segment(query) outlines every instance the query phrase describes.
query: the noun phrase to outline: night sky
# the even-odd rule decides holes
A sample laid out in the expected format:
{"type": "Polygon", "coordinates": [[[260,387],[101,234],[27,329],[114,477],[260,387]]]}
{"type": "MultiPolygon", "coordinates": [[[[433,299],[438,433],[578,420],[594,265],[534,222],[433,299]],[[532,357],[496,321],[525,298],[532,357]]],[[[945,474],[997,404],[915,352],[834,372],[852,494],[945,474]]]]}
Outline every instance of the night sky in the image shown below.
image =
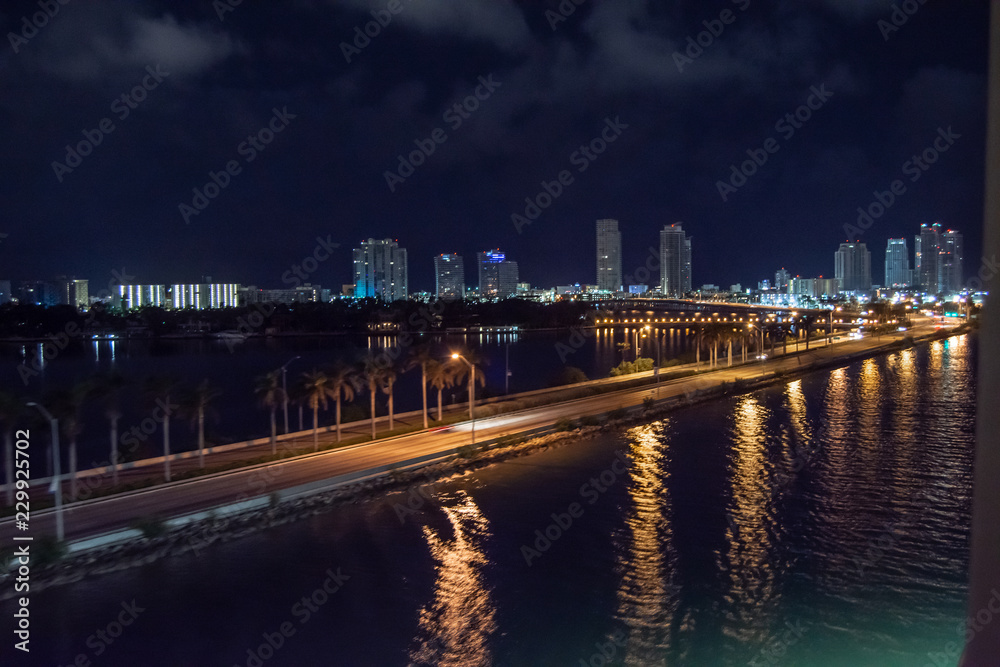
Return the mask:
{"type": "Polygon", "coordinates": [[[26,279],[68,274],[89,279],[94,294],[124,269],[132,282],[230,281],[279,288],[292,266],[315,254],[318,236],[341,245],[309,277],[334,289],[351,280],[351,248],[365,237],[396,238],[409,252],[410,290],[433,289],[432,255],[452,251],[466,256],[467,283],[475,285],[474,252],[498,246],[520,263],[521,280],[540,286],[595,281],[595,219],[619,218],[626,277],[643,264],[663,225],[679,221],[693,238],[693,283],[754,284],[783,266],[802,276],[833,275],[833,254],[858,212],[899,178],[906,190],[860,237],[873,253],[873,281],[881,283],[886,238],[914,235],[923,221],[964,231],[966,279],[980,267],[988,5],[987,1],[903,1],[914,14],[892,32],[892,2],[876,0],[662,2],[573,0],[542,2],[499,0],[307,0],[241,4],[224,13],[225,0],[189,2],[42,0],[60,8],[43,28],[24,31],[23,18],[41,11],[37,2],[5,2],[0,12],[0,184],[0,278],[26,279]],[[565,170],[562,192],[520,234],[510,218],[565,170]],[[768,161],[724,202],[717,185],[750,150],[768,161]],[[403,181],[388,185],[385,171],[399,172],[399,159],[434,137],[446,139],[403,181]],[[906,171],[904,163],[934,144],[940,129],[952,131],[952,144],[927,171],[906,171]],[[832,92],[799,128],[777,122],[807,102],[813,90],[832,92]],[[227,183],[198,215],[181,215],[212,177],[227,183]],[[577,151],[603,133],[613,140],[592,160],[577,151]],[[375,10],[387,24],[367,41],[356,40],[375,10]],[[85,132],[101,142],[77,162],[65,149],[87,141],[85,132]],[[279,130],[267,145],[247,141],[268,125],[279,130]],[[705,47],[678,60],[700,34],[705,47]],[[470,111],[453,109],[471,94],[470,111]]]}

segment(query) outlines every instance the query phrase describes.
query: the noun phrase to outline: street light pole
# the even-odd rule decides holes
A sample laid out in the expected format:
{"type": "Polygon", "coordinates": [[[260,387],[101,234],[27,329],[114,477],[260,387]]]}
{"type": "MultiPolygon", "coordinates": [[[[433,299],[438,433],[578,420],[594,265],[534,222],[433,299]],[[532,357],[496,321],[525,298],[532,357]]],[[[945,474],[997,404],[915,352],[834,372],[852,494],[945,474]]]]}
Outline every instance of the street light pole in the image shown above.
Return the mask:
{"type": "Polygon", "coordinates": [[[50,422],[51,428],[53,448],[53,461],[56,514],[56,536],[58,541],[64,541],[64,530],[63,507],[61,480],[61,468],[59,444],[58,424],[58,420],[51,415],[46,408],[40,404],[33,402],[28,402],[27,406],[32,407],[36,407],[42,414],[50,422]]]}
{"type": "Polygon", "coordinates": [[[286,379],[287,373],[287,366],[294,361],[301,358],[301,357],[297,355],[285,363],[280,369],[282,373],[282,393],[283,405],[284,427],[284,433],[289,434],[288,411],[288,406],[287,383],[286,379]]]}
{"type": "Polygon", "coordinates": [[[474,408],[475,374],[475,365],[470,362],[463,356],[457,353],[451,355],[453,359],[460,359],[469,366],[470,370],[469,395],[469,415],[471,422],[472,445],[475,445],[475,423],[474,408]]]}

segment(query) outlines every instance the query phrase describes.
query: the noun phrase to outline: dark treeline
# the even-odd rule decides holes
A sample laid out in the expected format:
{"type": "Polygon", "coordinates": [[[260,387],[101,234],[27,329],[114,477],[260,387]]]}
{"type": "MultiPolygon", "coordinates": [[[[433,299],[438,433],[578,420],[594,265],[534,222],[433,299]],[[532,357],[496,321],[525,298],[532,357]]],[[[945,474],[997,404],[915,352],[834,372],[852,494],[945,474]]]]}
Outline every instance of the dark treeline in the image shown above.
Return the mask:
{"type": "Polygon", "coordinates": [[[196,310],[192,309],[172,310],[149,306],[124,313],[98,303],[84,314],[71,306],[51,306],[12,304],[0,305],[0,337],[38,338],[62,334],[141,333],[153,336],[190,332],[214,332],[234,330],[246,333],[310,333],[367,331],[370,324],[392,324],[409,331],[443,329],[454,327],[518,325],[523,328],[550,328],[576,326],[592,307],[581,302],[560,302],[548,305],[514,298],[489,304],[464,301],[441,302],[435,305],[411,301],[399,301],[387,305],[374,298],[355,301],[335,301],[330,303],[258,304],[234,308],[196,310]]]}

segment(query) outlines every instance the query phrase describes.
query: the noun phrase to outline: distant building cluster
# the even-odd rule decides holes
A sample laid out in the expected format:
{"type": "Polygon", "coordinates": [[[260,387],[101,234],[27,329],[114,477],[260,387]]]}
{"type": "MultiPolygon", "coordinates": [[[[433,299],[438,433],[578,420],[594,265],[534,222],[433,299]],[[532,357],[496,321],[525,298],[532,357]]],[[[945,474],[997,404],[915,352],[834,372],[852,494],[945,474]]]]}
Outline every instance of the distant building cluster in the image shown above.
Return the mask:
{"type": "Polygon", "coordinates": [[[63,276],[49,281],[37,280],[20,281],[0,280],[0,304],[13,302],[48,306],[65,305],[71,305],[80,308],[86,308],[90,305],[89,290],[89,281],[85,279],[68,278],[63,276]]]}
{"type": "MultiPolygon", "coordinates": [[[[546,302],[565,298],[595,300],[645,295],[679,299],[691,297],[787,305],[806,300],[870,297],[877,290],[907,291],[932,296],[959,294],[963,284],[963,237],[959,231],[943,229],[941,223],[923,224],[914,239],[912,256],[906,238],[888,238],[885,257],[884,285],[873,284],[871,254],[866,243],[846,241],[835,251],[833,277],[801,277],[782,267],[771,278],[759,281],[757,291],[734,283],[727,291],[715,284],[705,284],[695,290],[692,285],[692,240],[680,222],[664,225],[659,234],[659,248],[649,245],[650,257],[633,274],[623,275],[622,231],[616,218],[602,218],[595,221],[595,284],[575,283],[540,289],[521,281],[518,263],[498,247],[475,253],[474,286],[467,282],[465,259],[458,253],[443,253],[433,257],[434,292],[413,292],[409,290],[407,250],[394,239],[367,238],[352,250],[354,282],[344,285],[338,293],[311,283],[275,289],[212,281],[210,277],[190,284],[129,284],[116,286],[108,300],[114,308],[126,311],[150,306],[172,309],[201,309],[235,307],[266,303],[289,304],[328,302],[335,298],[373,298],[387,303],[408,299],[470,299],[492,301],[515,297],[546,302]]],[[[52,306],[63,304],[87,309],[96,298],[89,295],[88,280],[63,276],[49,281],[0,281],[0,304],[11,302],[52,306]]]]}

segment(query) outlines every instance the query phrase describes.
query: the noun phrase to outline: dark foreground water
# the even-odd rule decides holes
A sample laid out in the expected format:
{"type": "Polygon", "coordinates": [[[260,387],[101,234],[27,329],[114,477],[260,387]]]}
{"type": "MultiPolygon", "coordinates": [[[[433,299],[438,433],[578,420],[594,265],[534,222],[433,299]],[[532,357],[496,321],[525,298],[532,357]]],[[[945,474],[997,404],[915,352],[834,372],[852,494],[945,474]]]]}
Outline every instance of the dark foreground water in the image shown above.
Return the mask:
{"type": "MultiPolygon", "coordinates": [[[[4,632],[1,664],[68,665],[81,654],[96,665],[670,665],[940,666],[956,664],[957,655],[945,656],[949,643],[960,640],[966,577],[975,394],[975,338],[960,337],[675,413],[664,420],[507,462],[430,489],[431,501],[403,494],[330,511],[305,521],[127,572],[33,594],[31,661],[10,662],[12,638],[4,632]],[[413,513],[394,505],[410,501],[413,513]]],[[[13,609],[9,601],[0,606],[6,625],[13,609]]]]}

